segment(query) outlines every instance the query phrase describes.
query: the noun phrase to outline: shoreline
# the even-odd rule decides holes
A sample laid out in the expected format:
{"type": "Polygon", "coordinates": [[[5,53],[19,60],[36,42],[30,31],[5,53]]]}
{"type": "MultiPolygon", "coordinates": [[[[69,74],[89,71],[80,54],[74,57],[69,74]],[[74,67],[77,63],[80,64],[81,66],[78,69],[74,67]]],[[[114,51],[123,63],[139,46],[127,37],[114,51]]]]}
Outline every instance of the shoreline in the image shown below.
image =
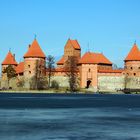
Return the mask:
{"type": "Polygon", "coordinates": [[[140,92],[134,90],[133,92],[133,90],[128,92],[124,92],[120,90],[121,91],[115,90],[100,90],[95,92],[95,91],[84,89],[79,89],[78,91],[74,92],[70,92],[69,90],[63,89],[53,89],[41,90],[37,90],[21,89],[12,89],[8,90],[0,90],[0,93],[12,93],[10,94],[14,93],[18,93],[31,94],[29,93],[38,94],[113,94],[117,95],[120,94],[127,94],[125,95],[130,94],[140,94],[140,92]]]}
{"type": "MultiPolygon", "coordinates": [[[[1,90],[0,93],[18,93],[31,94],[29,93],[38,94],[117,94],[115,95],[122,94],[126,94],[124,92],[110,91],[103,91],[95,92],[83,90],[75,92],[71,93],[73,92],[67,91],[68,92],[61,90],[1,90]]],[[[135,93],[130,93],[133,94],[135,93]]]]}

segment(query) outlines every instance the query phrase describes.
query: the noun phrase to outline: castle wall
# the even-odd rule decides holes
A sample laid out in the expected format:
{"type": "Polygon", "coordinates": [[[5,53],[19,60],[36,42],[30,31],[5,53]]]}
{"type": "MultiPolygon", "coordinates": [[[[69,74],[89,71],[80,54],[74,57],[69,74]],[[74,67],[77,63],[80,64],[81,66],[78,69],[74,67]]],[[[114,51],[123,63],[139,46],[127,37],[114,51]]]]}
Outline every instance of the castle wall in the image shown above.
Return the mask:
{"type": "Polygon", "coordinates": [[[140,77],[125,77],[125,80],[124,78],[126,88],[135,89],[140,89],[140,77]]]}
{"type": "Polygon", "coordinates": [[[111,91],[111,92],[115,91],[119,89],[124,89],[125,84],[124,81],[124,76],[116,75],[108,76],[110,75],[99,75],[98,78],[98,90],[101,91],[111,91]]]}
{"type": "Polygon", "coordinates": [[[56,72],[55,71],[54,76],[61,76],[66,77],[66,73],[62,71],[58,72],[56,72]]]}
{"type": "Polygon", "coordinates": [[[52,82],[54,80],[58,82],[60,87],[69,87],[68,77],[64,76],[53,76],[51,79],[52,82]]]}
{"type": "MultiPolygon", "coordinates": [[[[116,92],[116,90],[127,88],[134,89],[140,89],[140,77],[126,77],[123,75],[117,74],[113,75],[115,74],[100,74],[99,72],[98,77],[97,82],[98,80],[97,86],[97,90],[96,90],[95,86],[88,88],[92,91],[98,91],[111,92],[116,92]]],[[[61,75],[56,75],[51,78],[51,81],[54,80],[58,82],[60,87],[69,87],[68,77],[61,75]]],[[[29,80],[26,80],[24,85],[25,86],[21,88],[17,87],[17,82],[18,82],[17,78],[12,78],[9,82],[9,87],[13,87],[11,88],[16,90],[21,89],[30,89],[30,85],[29,80]]],[[[8,88],[8,81],[6,80],[1,80],[1,88],[8,88]]],[[[21,77],[21,78],[25,79],[22,77],[21,77]]],[[[85,87],[86,86],[82,87],[85,88],[85,87]]]]}
{"type": "Polygon", "coordinates": [[[10,86],[12,89],[17,89],[17,78],[16,77],[9,80],[9,86],[8,83],[8,79],[2,80],[1,81],[1,86],[0,84],[1,88],[6,88],[7,90],[10,86]]]}
{"type": "Polygon", "coordinates": [[[98,70],[111,70],[112,69],[112,65],[98,65],[98,70]]]}

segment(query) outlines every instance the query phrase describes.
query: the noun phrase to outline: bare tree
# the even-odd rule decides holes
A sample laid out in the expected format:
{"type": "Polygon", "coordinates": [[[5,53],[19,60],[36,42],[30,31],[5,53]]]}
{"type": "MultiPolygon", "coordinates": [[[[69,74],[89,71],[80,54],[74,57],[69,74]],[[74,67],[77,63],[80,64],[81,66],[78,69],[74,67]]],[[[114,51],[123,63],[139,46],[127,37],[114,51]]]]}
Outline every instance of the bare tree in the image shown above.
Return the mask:
{"type": "Polygon", "coordinates": [[[76,57],[74,56],[70,56],[72,57],[69,57],[65,64],[65,72],[68,77],[70,91],[73,92],[77,90],[78,86],[78,81],[79,83],[78,78],[78,66],[77,65],[78,61],[76,57]]]}
{"type": "Polygon", "coordinates": [[[18,87],[23,88],[25,83],[25,82],[24,78],[20,78],[22,79],[18,79],[17,86],[18,87]]]}
{"type": "Polygon", "coordinates": [[[54,74],[55,62],[55,58],[53,56],[49,55],[47,58],[47,63],[46,61],[47,66],[46,66],[48,78],[48,86],[50,89],[51,78],[54,74]]]}
{"type": "Polygon", "coordinates": [[[35,73],[33,77],[31,79],[30,84],[30,88],[33,89],[40,90],[48,88],[47,87],[47,81],[45,76],[43,76],[42,71],[42,62],[40,60],[36,60],[35,70],[34,68],[35,73]]]}

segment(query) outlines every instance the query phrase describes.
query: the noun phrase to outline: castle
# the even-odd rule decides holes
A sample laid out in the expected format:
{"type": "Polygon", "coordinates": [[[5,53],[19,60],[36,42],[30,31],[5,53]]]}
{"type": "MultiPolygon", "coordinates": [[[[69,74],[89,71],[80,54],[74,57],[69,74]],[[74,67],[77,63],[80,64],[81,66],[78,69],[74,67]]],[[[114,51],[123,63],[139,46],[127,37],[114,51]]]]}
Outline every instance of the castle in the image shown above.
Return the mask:
{"type": "MultiPolygon", "coordinates": [[[[81,49],[80,45],[77,40],[74,40],[68,39],[64,48],[64,54],[58,62],[56,63],[57,65],[55,69],[53,79],[57,80],[59,84],[59,85],[63,87],[67,87],[68,85],[68,81],[65,73],[64,68],[66,62],[69,58],[71,56],[75,56],[78,61],[78,74],[80,78],[80,87],[83,88],[88,88],[92,90],[93,91],[101,90],[110,91],[114,91],[118,89],[131,88],[140,88],[140,52],[136,43],[135,43],[127,56],[124,60],[124,69],[113,69],[112,65],[114,64],[106,57],[101,53],[87,52],[82,56],[81,55],[81,49]]],[[[23,62],[17,63],[17,62],[14,55],[9,51],[6,57],[2,63],[2,82],[1,87],[5,86],[4,82],[6,79],[6,73],[3,73],[3,70],[9,65],[13,66],[13,67],[16,71],[16,73],[19,78],[21,77],[28,81],[31,77],[35,75],[36,71],[35,72],[36,65],[39,65],[38,74],[41,76],[46,76],[46,56],[42,50],[36,39],[35,38],[31,45],[28,46],[28,48],[27,52],[23,55],[24,60],[23,62]]]]}

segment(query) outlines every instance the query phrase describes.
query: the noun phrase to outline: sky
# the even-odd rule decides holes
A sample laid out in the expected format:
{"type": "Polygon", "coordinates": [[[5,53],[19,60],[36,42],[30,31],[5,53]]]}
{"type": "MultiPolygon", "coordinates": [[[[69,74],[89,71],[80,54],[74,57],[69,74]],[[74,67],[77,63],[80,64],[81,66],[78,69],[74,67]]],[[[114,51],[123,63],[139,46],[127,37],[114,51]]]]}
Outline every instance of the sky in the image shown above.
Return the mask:
{"type": "Polygon", "coordinates": [[[69,38],[73,39],[77,39],[82,49],[82,55],[88,51],[103,53],[107,58],[119,67],[123,67],[124,62],[123,61],[135,42],[135,40],[140,47],[140,0],[0,0],[0,63],[3,61],[10,48],[12,53],[16,53],[16,59],[18,62],[23,61],[23,55],[27,52],[28,46],[34,39],[36,33],[37,39],[42,49],[46,55],[52,55],[56,57],[56,60],[63,55],[65,45],[68,39],[69,38]]]}

